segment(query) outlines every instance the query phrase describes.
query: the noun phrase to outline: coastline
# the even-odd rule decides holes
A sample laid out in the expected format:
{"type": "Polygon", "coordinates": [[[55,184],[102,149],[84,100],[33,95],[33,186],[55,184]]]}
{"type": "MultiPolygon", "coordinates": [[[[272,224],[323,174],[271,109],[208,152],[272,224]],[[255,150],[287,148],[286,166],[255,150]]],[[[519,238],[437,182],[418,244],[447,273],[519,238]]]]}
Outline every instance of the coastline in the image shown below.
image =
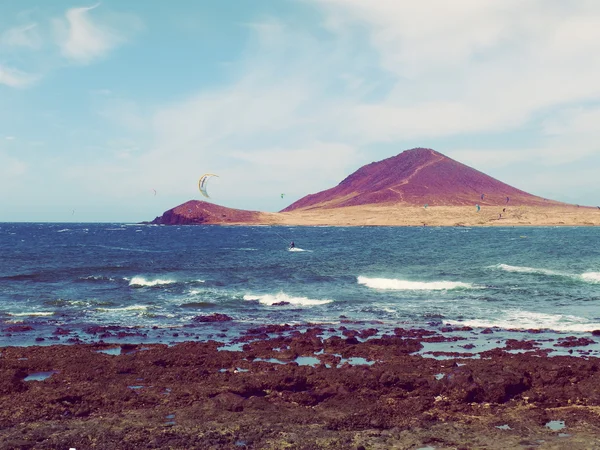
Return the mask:
{"type": "Polygon", "coordinates": [[[482,205],[479,212],[474,206],[437,206],[389,205],[357,206],[327,209],[323,208],[300,210],[289,212],[264,212],[236,210],[200,202],[204,206],[197,211],[189,206],[193,201],[184,204],[167,212],[150,223],[168,225],[187,225],[202,224],[237,225],[324,226],[434,226],[452,227],[456,226],[479,227],[581,226],[600,226],[600,208],[571,205],[532,206],[528,205],[482,205]],[[219,213],[213,212],[212,207],[219,213]]]}
{"type": "Polygon", "coordinates": [[[569,206],[556,207],[532,206],[482,206],[479,212],[472,206],[428,206],[427,208],[411,206],[381,206],[369,207],[362,206],[333,209],[331,210],[297,211],[270,216],[266,223],[284,225],[303,225],[376,226],[483,226],[495,227],[520,226],[526,227],[535,226],[600,226],[600,210],[596,208],[569,206]]]}
{"type": "MultiPolygon", "coordinates": [[[[230,345],[215,341],[168,344],[110,344],[102,343],[1,348],[0,385],[0,448],[70,448],[276,449],[491,448],[589,448],[600,444],[600,398],[597,389],[600,379],[599,360],[580,351],[580,356],[552,356],[535,344],[535,329],[529,339],[507,341],[504,347],[483,351],[469,358],[457,353],[436,354],[437,358],[415,354],[429,342],[454,342],[453,328],[437,334],[429,330],[396,328],[393,333],[377,336],[374,325],[345,323],[341,335],[326,337],[326,329],[316,326],[301,330],[289,325],[257,327],[230,345]],[[47,379],[25,381],[33,375],[47,379]]],[[[587,345],[585,341],[566,341],[565,346],[581,350],[587,345]]]]}

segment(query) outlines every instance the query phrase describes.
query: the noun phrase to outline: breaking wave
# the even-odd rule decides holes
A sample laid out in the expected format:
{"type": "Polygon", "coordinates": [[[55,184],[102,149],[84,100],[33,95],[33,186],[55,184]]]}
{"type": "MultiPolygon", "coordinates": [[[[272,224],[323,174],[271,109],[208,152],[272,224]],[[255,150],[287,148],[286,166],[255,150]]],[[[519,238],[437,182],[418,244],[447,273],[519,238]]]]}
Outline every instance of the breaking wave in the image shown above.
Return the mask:
{"type": "Polygon", "coordinates": [[[296,297],[290,296],[282,292],[272,295],[273,294],[254,295],[248,294],[244,295],[243,299],[249,301],[257,301],[262,304],[269,306],[278,303],[284,302],[292,305],[311,306],[321,305],[333,302],[333,300],[327,299],[312,299],[305,297],[296,297]]]}
{"type": "Polygon", "coordinates": [[[130,280],[129,285],[133,287],[150,287],[160,285],[165,285],[177,283],[177,280],[169,279],[157,279],[149,280],[143,277],[139,276],[135,276],[130,280]]]}
{"type": "Polygon", "coordinates": [[[587,282],[594,283],[600,283],[600,272],[588,272],[581,275],[580,276],[581,279],[587,282]]]}
{"type": "Polygon", "coordinates": [[[534,274],[550,276],[564,277],[591,283],[600,283],[600,272],[588,272],[581,274],[572,274],[548,269],[507,265],[505,264],[499,264],[494,267],[507,272],[517,273],[534,274]]]}
{"type": "Polygon", "coordinates": [[[419,282],[399,279],[377,278],[370,278],[362,276],[358,276],[357,279],[358,283],[374,289],[385,290],[440,290],[463,289],[471,289],[475,287],[470,283],[447,281],[419,282]]]}
{"type": "Polygon", "coordinates": [[[567,274],[548,269],[527,267],[517,266],[513,266],[505,264],[499,264],[495,266],[492,266],[507,272],[517,273],[521,273],[538,274],[552,276],[570,276],[567,274]]]}
{"type": "Polygon", "coordinates": [[[449,320],[448,322],[455,325],[468,326],[475,328],[491,328],[495,327],[503,329],[547,329],[562,332],[589,332],[599,329],[598,323],[591,322],[587,319],[578,316],[558,314],[551,314],[518,310],[514,310],[505,312],[501,318],[478,319],[459,321],[455,321],[449,320]]]}

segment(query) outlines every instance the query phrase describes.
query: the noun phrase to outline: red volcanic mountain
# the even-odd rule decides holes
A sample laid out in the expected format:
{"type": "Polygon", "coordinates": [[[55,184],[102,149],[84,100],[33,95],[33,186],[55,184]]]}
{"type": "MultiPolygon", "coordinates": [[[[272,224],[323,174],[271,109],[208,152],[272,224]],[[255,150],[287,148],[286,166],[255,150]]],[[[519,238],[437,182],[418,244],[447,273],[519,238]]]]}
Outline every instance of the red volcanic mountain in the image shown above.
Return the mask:
{"type": "Polygon", "coordinates": [[[302,198],[281,211],[286,212],[298,210],[345,207],[363,205],[383,204],[429,205],[433,206],[450,205],[518,205],[556,205],[561,203],[544,199],[515,188],[433,150],[422,148],[415,148],[386,159],[363,166],[335,187],[302,198]]]}
{"type": "Polygon", "coordinates": [[[251,211],[228,208],[203,201],[191,200],[167,211],[161,216],[155,218],[151,223],[154,224],[175,225],[192,224],[212,224],[235,223],[249,223],[260,222],[263,215],[264,214],[256,211],[251,211]]]}

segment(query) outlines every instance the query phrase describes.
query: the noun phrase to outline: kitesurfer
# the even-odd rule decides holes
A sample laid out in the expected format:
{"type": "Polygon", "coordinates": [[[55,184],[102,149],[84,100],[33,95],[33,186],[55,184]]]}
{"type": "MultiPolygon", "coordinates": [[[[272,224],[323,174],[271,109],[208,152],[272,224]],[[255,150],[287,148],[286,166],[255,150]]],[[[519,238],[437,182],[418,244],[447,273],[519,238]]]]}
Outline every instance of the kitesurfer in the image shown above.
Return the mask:
{"type": "Polygon", "coordinates": [[[290,244],[289,248],[291,249],[295,248],[295,245],[293,241],[290,243],[290,244]]]}

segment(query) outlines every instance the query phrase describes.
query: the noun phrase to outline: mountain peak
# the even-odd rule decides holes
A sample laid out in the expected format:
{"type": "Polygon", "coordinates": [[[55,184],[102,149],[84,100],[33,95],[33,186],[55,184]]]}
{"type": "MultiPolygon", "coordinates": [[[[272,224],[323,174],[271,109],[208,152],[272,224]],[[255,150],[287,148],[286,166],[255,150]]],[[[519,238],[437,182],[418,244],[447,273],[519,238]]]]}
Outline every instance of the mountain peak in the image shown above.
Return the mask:
{"type": "Polygon", "coordinates": [[[541,204],[557,203],[530,194],[506,184],[479,171],[456,161],[432,149],[426,148],[413,148],[392,157],[365,165],[347,177],[335,187],[321,192],[304,197],[286,208],[281,212],[319,208],[334,208],[352,206],[386,204],[410,205],[455,206],[464,205],[541,204]]]}

